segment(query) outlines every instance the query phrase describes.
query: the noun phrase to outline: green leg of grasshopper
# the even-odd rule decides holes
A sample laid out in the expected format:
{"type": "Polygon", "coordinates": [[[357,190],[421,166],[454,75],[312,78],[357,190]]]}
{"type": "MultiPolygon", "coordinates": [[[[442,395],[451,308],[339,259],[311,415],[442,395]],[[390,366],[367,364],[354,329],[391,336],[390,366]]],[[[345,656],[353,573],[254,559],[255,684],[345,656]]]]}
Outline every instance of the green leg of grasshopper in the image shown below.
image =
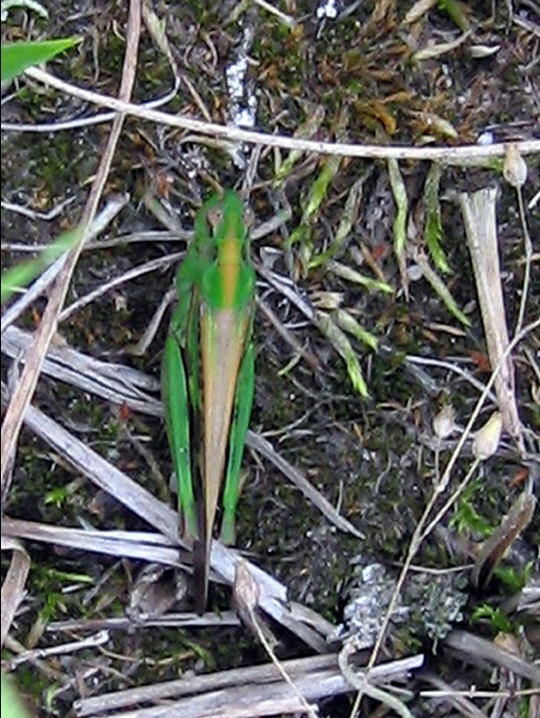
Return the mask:
{"type": "Polygon", "coordinates": [[[241,464],[246,435],[248,429],[254,393],[254,345],[248,344],[240,369],[238,377],[238,385],[242,391],[237,391],[234,409],[233,421],[230,434],[230,449],[223,496],[223,511],[220,538],[225,544],[232,544],[235,540],[235,514],[240,491],[239,480],[241,464]]]}
{"type": "Polygon", "coordinates": [[[183,532],[192,539],[198,535],[197,509],[192,478],[190,420],[190,397],[197,393],[198,387],[192,386],[192,381],[187,381],[182,346],[197,344],[198,339],[190,328],[189,317],[192,311],[192,303],[190,295],[191,284],[178,275],[177,282],[181,299],[172,317],[170,331],[165,344],[162,368],[162,384],[167,430],[174,468],[178,483],[178,497],[180,513],[183,519],[183,532]]]}

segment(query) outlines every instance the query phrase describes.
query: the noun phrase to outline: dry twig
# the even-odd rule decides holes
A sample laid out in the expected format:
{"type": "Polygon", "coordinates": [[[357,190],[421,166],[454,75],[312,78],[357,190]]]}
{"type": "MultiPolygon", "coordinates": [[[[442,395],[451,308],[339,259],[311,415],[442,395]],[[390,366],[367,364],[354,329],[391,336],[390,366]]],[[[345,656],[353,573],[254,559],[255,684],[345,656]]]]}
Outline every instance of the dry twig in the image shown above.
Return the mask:
{"type": "Polygon", "coordinates": [[[494,642],[461,630],[452,631],[443,641],[446,646],[458,652],[462,658],[471,662],[486,661],[491,664],[504,667],[508,670],[530,680],[535,686],[540,686],[540,667],[501,647],[494,642]]]}
{"type": "MultiPolygon", "coordinates": [[[[78,244],[71,249],[63,264],[46,306],[23,372],[7,408],[2,427],[0,477],[2,500],[6,498],[11,480],[11,471],[16,450],[16,446],[24,415],[33,395],[47,350],[57,328],[59,314],[67,293],[69,284],[81,251],[88,235],[88,228],[94,219],[112,162],[125,117],[123,113],[115,117],[109,140],[102,157],[80,224],[84,230],[78,244]]],[[[134,81],[140,30],[140,0],[131,0],[127,31],[127,43],[120,92],[121,100],[129,100],[134,81]]]]}
{"type": "MultiPolygon", "coordinates": [[[[194,718],[201,718],[207,715],[204,710],[231,710],[245,701],[251,701],[252,711],[249,716],[266,715],[261,711],[270,699],[281,696],[290,706],[293,695],[289,687],[284,685],[274,663],[246,667],[143,686],[79,700],[73,705],[78,718],[97,715],[107,711],[122,711],[112,715],[125,718],[129,715],[121,710],[143,703],[158,703],[167,699],[175,700],[166,707],[177,709],[176,715],[194,718]]],[[[337,653],[327,654],[319,656],[282,661],[282,666],[308,701],[312,702],[352,690],[339,669],[337,653]]],[[[376,666],[371,673],[372,682],[403,681],[410,671],[422,666],[424,656],[419,655],[376,666]]],[[[148,710],[146,717],[158,718],[157,707],[148,710]]],[[[351,663],[360,664],[362,655],[351,656],[351,663]]]]}
{"type": "MultiPolygon", "coordinates": [[[[504,156],[507,147],[504,143],[455,147],[415,147],[360,145],[314,141],[250,131],[156,111],[131,103],[83,89],[63,81],[47,72],[33,67],[25,71],[29,77],[86,101],[158,123],[235,141],[314,153],[352,157],[384,159],[393,158],[398,159],[435,160],[450,162],[463,162],[480,158],[504,156]]],[[[540,151],[540,139],[515,143],[520,154],[533,154],[540,151]]]]}

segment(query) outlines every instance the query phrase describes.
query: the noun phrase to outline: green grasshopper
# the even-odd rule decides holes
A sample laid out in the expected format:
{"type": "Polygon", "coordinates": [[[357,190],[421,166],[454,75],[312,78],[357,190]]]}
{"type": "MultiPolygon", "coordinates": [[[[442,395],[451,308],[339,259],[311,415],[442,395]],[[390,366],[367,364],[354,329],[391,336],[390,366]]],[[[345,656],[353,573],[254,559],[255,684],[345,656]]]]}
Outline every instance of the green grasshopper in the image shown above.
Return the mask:
{"type": "Polygon", "coordinates": [[[176,274],[178,304],[172,316],[164,352],[162,370],[162,387],[168,438],[177,480],[181,532],[184,538],[192,540],[196,607],[201,613],[206,605],[210,549],[220,494],[222,504],[220,540],[233,544],[235,536],[235,513],[240,490],[239,475],[254,394],[254,348],[251,337],[254,308],[255,274],[250,260],[248,232],[244,223],[242,201],[234,191],[226,191],[222,197],[214,196],[203,205],[195,219],[195,236],[176,274]]]}

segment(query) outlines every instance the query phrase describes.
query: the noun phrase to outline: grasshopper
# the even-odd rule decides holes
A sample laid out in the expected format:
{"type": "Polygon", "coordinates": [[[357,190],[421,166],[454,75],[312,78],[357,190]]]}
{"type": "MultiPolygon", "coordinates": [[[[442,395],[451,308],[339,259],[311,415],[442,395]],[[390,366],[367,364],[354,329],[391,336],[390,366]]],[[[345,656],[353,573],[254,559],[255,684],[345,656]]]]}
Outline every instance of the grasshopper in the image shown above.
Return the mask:
{"type": "Polygon", "coordinates": [[[255,273],[250,260],[248,234],[244,221],[244,206],[238,195],[231,190],[208,200],[198,212],[195,222],[195,235],[176,274],[177,305],[172,316],[164,351],[162,369],[162,387],[168,439],[177,480],[181,534],[192,541],[196,608],[201,613],[206,605],[211,542],[220,500],[222,508],[220,538],[224,543],[233,543],[235,538],[235,514],[240,491],[239,480],[241,464],[254,394],[254,348],[251,338],[254,309],[255,273]]]}

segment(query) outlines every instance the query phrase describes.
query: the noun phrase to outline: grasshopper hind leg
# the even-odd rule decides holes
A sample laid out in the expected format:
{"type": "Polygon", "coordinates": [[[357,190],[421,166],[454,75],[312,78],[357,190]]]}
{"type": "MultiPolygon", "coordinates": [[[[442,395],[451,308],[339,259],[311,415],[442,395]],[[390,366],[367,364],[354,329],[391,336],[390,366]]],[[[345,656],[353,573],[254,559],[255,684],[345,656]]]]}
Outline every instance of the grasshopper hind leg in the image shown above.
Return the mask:
{"type": "Polygon", "coordinates": [[[247,347],[240,369],[237,382],[238,387],[237,396],[235,401],[234,412],[230,435],[230,447],[226,478],[223,494],[223,511],[220,538],[224,544],[233,544],[235,540],[235,514],[240,491],[239,481],[241,465],[245,441],[250,419],[254,392],[254,346],[250,343],[247,347]]]}

